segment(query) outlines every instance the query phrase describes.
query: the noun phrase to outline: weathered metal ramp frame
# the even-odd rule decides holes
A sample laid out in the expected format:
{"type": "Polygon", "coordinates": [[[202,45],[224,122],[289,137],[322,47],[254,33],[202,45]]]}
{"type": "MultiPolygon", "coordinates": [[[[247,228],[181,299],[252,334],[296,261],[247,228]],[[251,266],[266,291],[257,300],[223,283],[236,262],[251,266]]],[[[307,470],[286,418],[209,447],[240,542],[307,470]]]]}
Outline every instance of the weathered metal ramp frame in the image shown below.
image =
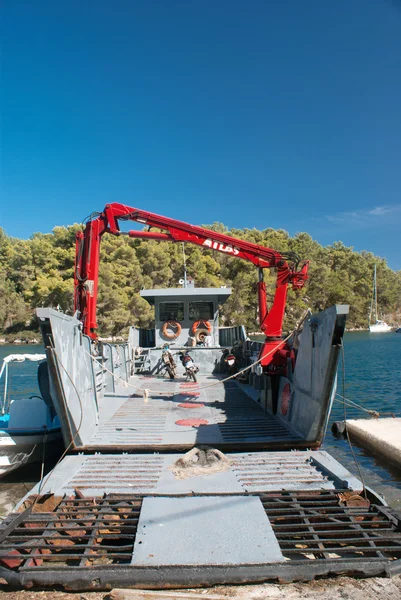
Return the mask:
{"type": "Polygon", "coordinates": [[[172,469],[177,460],[183,458],[184,454],[125,454],[121,455],[103,454],[66,456],[41,487],[35,486],[31,493],[50,493],[59,496],[74,494],[77,489],[81,495],[88,497],[101,497],[104,493],[113,494],[169,495],[176,496],[195,493],[204,495],[213,494],[245,494],[270,492],[282,489],[289,491],[305,491],[318,492],[325,489],[331,490],[344,488],[357,491],[362,489],[361,482],[325,451],[294,451],[290,452],[265,452],[229,453],[225,455],[228,462],[227,467],[211,473],[205,471],[180,479],[175,476],[172,469]]]}
{"type": "MultiPolygon", "coordinates": [[[[142,496],[111,494],[97,499],[58,499],[59,504],[47,512],[30,512],[29,508],[20,514],[10,516],[2,526],[0,534],[0,575],[11,585],[22,587],[62,585],[65,589],[78,590],[109,589],[116,586],[150,588],[189,587],[219,584],[269,581],[274,580],[284,582],[309,580],[323,575],[348,574],[361,576],[394,575],[401,572],[401,516],[382,506],[369,505],[360,498],[351,499],[348,507],[340,491],[327,490],[320,492],[280,492],[248,496],[261,504],[272,527],[284,558],[282,562],[254,564],[218,564],[134,565],[132,562],[143,500],[142,496]]],[[[41,497],[34,510],[45,510],[49,497],[41,497]]]]}

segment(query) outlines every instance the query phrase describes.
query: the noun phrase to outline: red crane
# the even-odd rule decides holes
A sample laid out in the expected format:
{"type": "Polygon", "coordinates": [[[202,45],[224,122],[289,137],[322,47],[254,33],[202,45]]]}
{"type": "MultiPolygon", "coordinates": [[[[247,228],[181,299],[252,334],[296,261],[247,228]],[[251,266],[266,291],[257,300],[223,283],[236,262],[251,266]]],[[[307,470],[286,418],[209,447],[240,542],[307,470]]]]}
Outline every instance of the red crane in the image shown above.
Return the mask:
{"type": "Polygon", "coordinates": [[[75,287],[74,306],[83,324],[83,332],[96,340],[96,317],[100,244],[102,235],[106,232],[115,235],[127,235],[132,238],[137,238],[191,243],[252,262],[259,269],[258,296],[260,329],[267,336],[260,356],[269,355],[260,363],[265,367],[271,363],[274,355],[268,353],[274,346],[277,350],[285,344],[280,344],[285,309],[288,284],[295,289],[302,288],[308,276],[308,260],[301,263],[296,253],[280,253],[269,248],[146,211],[117,203],[107,204],[103,212],[92,215],[83,232],[78,232],[76,238],[76,254],[74,283],[75,287]],[[264,268],[276,269],[277,277],[274,299],[269,310],[267,306],[266,287],[263,277],[264,268]],[[139,222],[166,231],[160,232],[131,230],[127,232],[120,231],[118,222],[127,220],[139,222]]]}

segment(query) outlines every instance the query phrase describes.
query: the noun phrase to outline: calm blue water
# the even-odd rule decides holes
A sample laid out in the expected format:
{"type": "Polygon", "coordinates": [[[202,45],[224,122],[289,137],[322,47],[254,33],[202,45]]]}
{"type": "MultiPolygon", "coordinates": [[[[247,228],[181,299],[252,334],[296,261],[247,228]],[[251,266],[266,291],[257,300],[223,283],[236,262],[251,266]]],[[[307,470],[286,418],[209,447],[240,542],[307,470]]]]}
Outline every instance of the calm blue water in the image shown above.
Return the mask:
{"type": "MultiPolygon", "coordinates": [[[[392,413],[396,416],[401,417],[401,333],[371,334],[367,332],[348,332],[344,339],[345,363],[345,396],[364,407],[383,413],[392,413]]],[[[401,471],[389,465],[385,461],[354,445],[354,450],[366,483],[384,495],[388,501],[401,507],[401,471]]],[[[346,441],[338,441],[332,435],[330,430],[332,421],[344,421],[344,411],[341,399],[337,399],[334,403],[329,426],[323,447],[358,477],[358,473],[346,441]]],[[[347,407],[347,418],[365,418],[367,414],[355,408],[347,407]]],[[[341,366],[340,360],[338,375],[338,392],[342,395],[341,366]]]]}
{"type": "MultiPolygon", "coordinates": [[[[345,334],[344,342],[346,391],[345,396],[366,408],[390,413],[394,412],[401,416],[401,334],[397,333],[370,334],[369,332],[351,332],[345,334]]],[[[350,418],[362,417],[360,412],[348,407],[346,415],[350,418]]],[[[338,392],[342,394],[341,388],[342,384],[339,377],[338,386],[338,392]]],[[[334,411],[335,420],[337,420],[337,411],[334,411]]]]}
{"type": "MultiPolygon", "coordinates": [[[[365,332],[350,332],[345,334],[344,343],[345,367],[345,395],[342,389],[342,364],[340,359],[338,374],[338,393],[366,408],[383,413],[391,413],[401,417],[401,333],[372,334],[365,332]]],[[[365,450],[354,445],[354,452],[366,484],[385,496],[389,503],[401,509],[401,471],[365,450]]],[[[347,441],[335,439],[331,432],[331,426],[334,421],[344,421],[344,410],[341,398],[336,397],[323,447],[327,451],[355,475],[360,477],[347,441]]],[[[346,418],[367,418],[367,414],[359,409],[346,406],[346,418]]],[[[252,338],[257,340],[259,336],[252,338]]]]}
{"type": "MultiPolygon", "coordinates": [[[[366,332],[350,332],[345,335],[344,345],[345,353],[345,396],[366,408],[382,412],[391,412],[401,417],[401,334],[392,333],[380,334],[370,334],[366,332]]],[[[384,495],[393,504],[401,506],[401,471],[397,470],[360,448],[353,446],[366,483],[384,495]]],[[[335,401],[328,430],[323,447],[358,477],[358,473],[347,442],[337,440],[332,436],[330,428],[333,421],[340,421],[344,418],[342,402],[335,401]]],[[[11,386],[18,395],[32,395],[38,393],[36,378],[37,363],[26,362],[10,366],[12,373],[11,386]]],[[[20,346],[6,345],[0,347],[0,358],[11,353],[40,353],[44,351],[43,347],[26,345],[20,346]]],[[[34,477],[30,466],[4,478],[0,484],[0,489],[10,477],[14,481],[31,481],[34,477]]],[[[347,407],[347,418],[363,418],[366,414],[356,409],[347,407]]],[[[339,373],[338,392],[342,395],[341,366],[340,362],[339,373]]],[[[0,391],[1,397],[3,389],[0,381],[0,391]]]]}

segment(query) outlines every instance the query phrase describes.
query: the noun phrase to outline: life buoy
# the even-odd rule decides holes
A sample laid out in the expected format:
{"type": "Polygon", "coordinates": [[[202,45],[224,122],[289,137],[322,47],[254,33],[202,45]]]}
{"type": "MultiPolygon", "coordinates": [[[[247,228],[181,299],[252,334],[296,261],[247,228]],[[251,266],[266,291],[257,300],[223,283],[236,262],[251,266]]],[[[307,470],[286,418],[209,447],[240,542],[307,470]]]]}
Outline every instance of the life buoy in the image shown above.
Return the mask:
{"type": "Polygon", "coordinates": [[[195,334],[195,336],[196,342],[200,343],[204,343],[205,339],[209,334],[209,331],[205,329],[198,329],[195,334]]]}
{"type": "Polygon", "coordinates": [[[174,320],[168,320],[163,324],[162,331],[162,335],[168,339],[176,339],[180,335],[182,328],[179,322],[178,322],[174,320]],[[167,330],[176,329],[176,333],[167,330]]]}
{"type": "Polygon", "coordinates": [[[196,335],[198,327],[202,324],[202,328],[207,330],[207,335],[210,335],[212,331],[212,327],[209,321],[205,320],[198,320],[193,323],[192,328],[192,332],[195,336],[196,335]]]}

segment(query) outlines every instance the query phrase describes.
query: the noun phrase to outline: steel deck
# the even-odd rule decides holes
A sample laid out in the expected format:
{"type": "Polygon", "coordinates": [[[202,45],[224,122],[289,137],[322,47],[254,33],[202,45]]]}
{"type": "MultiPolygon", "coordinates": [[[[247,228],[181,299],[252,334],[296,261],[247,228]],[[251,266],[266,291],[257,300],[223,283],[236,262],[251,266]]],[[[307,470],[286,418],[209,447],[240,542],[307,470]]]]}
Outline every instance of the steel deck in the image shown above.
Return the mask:
{"type": "MultiPolygon", "coordinates": [[[[37,312],[43,323],[44,338],[54,341],[46,348],[65,440],[70,452],[43,482],[26,495],[15,512],[0,525],[0,576],[14,586],[62,586],[76,590],[109,589],[114,586],[155,588],[190,587],[229,583],[306,580],[329,574],[389,575],[401,571],[401,517],[383,506],[385,502],[371,491],[363,498],[361,482],[324,451],[315,450],[322,442],[335,387],[335,373],[348,307],[335,306],[307,319],[300,337],[295,370],[289,369],[288,377],[274,382],[253,372],[247,385],[210,375],[216,366],[221,366],[221,350],[198,351],[200,374],[198,384],[184,381],[182,373],[173,381],[159,377],[128,377],[127,364],[110,345],[108,355],[93,363],[90,339],[77,335],[79,322],[56,311],[37,312]],[[258,402],[259,396],[267,408],[277,399],[277,415],[265,411],[258,402]]],[[[160,368],[160,351],[156,349],[148,368],[153,372],[160,368]]]]}
{"type": "Polygon", "coordinates": [[[260,405],[235,382],[224,383],[213,377],[200,376],[198,384],[185,383],[182,377],[178,380],[138,377],[132,378],[130,383],[143,389],[149,388],[152,392],[146,404],[140,391],[133,396],[128,397],[129,389],[120,390],[121,394],[110,396],[106,395],[102,400],[101,408],[107,415],[99,425],[87,446],[91,448],[99,448],[103,450],[110,447],[122,449],[126,447],[141,449],[160,447],[167,448],[191,448],[195,445],[206,444],[221,447],[247,448],[255,445],[259,446],[279,440],[287,442],[289,446],[300,437],[285,422],[265,412],[260,405]],[[191,425],[188,421],[195,419],[195,425],[191,425]],[[213,387],[202,389],[214,382],[213,387]]]}

